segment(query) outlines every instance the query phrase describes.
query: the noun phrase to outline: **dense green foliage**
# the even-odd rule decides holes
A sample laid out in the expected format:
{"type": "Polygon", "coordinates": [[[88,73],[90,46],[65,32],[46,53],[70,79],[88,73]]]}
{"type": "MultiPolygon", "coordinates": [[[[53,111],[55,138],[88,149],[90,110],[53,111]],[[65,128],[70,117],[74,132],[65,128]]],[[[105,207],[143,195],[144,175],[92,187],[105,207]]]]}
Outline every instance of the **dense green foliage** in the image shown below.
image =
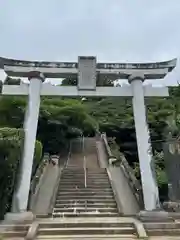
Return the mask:
{"type": "MultiPolygon", "coordinates": [[[[17,185],[18,175],[20,168],[20,163],[22,158],[24,138],[24,132],[22,129],[3,127],[5,128],[0,128],[0,170],[1,168],[0,175],[0,219],[2,219],[5,213],[10,210],[12,200],[13,192],[17,185]]],[[[33,173],[37,167],[39,162],[42,157],[42,145],[41,143],[37,141],[36,143],[33,169],[33,173]]]]}
{"type": "Polygon", "coordinates": [[[13,192],[15,185],[15,184],[17,177],[18,171],[17,171],[19,166],[21,157],[23,140],[23,131],[21,130],[16,129],[12,128],[1,128],[0,131],[0,170],[1,168],[0,175],[0,219],[2,219],[4,215],[5,212],[9,210],[13,192]]]}

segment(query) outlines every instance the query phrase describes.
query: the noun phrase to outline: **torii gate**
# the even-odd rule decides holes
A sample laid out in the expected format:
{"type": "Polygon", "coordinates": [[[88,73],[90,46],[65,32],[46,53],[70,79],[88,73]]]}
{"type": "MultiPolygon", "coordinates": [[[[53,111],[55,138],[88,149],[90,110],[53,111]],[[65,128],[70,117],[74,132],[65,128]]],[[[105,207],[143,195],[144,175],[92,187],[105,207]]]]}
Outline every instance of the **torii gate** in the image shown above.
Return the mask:
{"type": "Polygon", "coordinates": [[[27,77],[31,84],[11,85],[4,85],[2,91],[3,95],[29,95],[27,112],[25,120],[25,132],[24,155],[22,163],[22,173],[19,187],[17,191],[17,197],[20,211],[27,211],[28,200],[32,168],[37,128],[41,95],[52,96],[90,96],[97,97],[102,96],[127,97],[132,97],[133,108],[139,159],[145,208],[145,210],[151,211],[159,207],[159,200],[158,189],[152,163],[152,156],[149,132],[146,119],[146,113],[144,97],[150,97],[154,96],[159,97],[169,96],[167,87],[156,88],[151,86],[143,86],[144,79],[161,79],[165,77],[167,73],[172,71],[176,65],[176,59],[164,62],[152,63],[96,63],[96,57],[78,57],[78,62],[50,62],[24,61],[4,58],[0,58],[0,66],[9,76],[22,77],[27,77]],[[96,87],[96,77],[103,78],[107,78],[111,80],[122,79],[128,79],[130,86],[118,87],[96,87]],[[42,84],[46,78],[65,78],[67,77],[78,78],[78,86],[56,86],[46,83],[42,84]]]}

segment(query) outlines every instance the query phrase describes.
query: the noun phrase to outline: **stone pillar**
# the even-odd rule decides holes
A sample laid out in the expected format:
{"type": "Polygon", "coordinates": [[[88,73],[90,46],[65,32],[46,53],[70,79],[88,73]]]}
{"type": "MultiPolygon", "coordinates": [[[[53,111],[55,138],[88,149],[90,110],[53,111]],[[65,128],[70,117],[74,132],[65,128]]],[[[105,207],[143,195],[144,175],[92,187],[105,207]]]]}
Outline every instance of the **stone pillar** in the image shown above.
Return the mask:
{"type": "Polygon", "coordinates": [[[144,97],[144,91],[143,87],[144,75],[139,74],[137,75],[133,75],[129,77],[129,83],[131,84],[133,95],[133,99],[132,99],[134,118],[136,134],[137,143],[140,168],[141,177],[143,192],[144,203],[146,211],[151,211],[159,208],[159,194],[156,180],[155,171],[153,163],[153,159],[150,140],[150,136],[146,118],[146,111],[144,97]]]}
{"type": "Polygon", "coordinates": [[[29,88],[29,92],[28,105],[26,112],[24,127],[25,134],[24,149],[22,162],[21,171],[19,182],[19,184],[16,195],[16,201],[18,201],[18,207],[20,212],[27,211],[28,202],[30,186],[31,181],[31,177],[33,162],[35,146],[36,137],[38,121],[40,104],[40,96],[42,84],[43,80],[44,82],[44,77],[41,73],[37,72],[31,72],[28,74],[28,78],[30,82],[29,88]]]}

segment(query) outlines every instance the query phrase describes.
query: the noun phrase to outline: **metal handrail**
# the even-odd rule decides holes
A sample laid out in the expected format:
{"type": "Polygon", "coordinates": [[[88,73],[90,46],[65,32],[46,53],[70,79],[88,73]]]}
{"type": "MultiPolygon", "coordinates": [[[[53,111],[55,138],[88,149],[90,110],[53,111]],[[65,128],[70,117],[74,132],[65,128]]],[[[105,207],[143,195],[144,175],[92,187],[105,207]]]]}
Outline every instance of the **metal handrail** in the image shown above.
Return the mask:
{"type": "Polygon", "coordinates": [[[86,163],[85,148],[84,140],[84,136],[82,136],[82,147],[83,157],[83,161],[84,175],[84,183],[86,189],[87,187],[87,174],[86,163]]]}
{"type": "Polygon", "coordinates": [[[68,166],[69,161],[71,156],[71,141],[70,139],[69,146],[69,150],[67,160],[65,166],[66,169],[68,166]]]}
{"type": "Polygon", "coordinates": [[[84,155],[84,183],[86,189],[87,187],[87,176],[86,163],[86,157],[84,155]]]}

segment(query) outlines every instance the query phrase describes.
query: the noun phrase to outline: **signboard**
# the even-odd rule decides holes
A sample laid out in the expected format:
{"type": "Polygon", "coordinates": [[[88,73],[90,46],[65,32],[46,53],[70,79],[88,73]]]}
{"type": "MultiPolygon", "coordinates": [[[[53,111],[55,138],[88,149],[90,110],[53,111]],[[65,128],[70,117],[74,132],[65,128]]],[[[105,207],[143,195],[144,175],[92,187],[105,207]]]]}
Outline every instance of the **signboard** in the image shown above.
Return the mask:
{"type": "Polygon", "coordinates": [[[30,67],[35,67],[40,68],[38,67],[49,68],[77,68],[77,63],[71,62],[34,62],[18,61],[11,61],[13,62],[6,63],[5,65],[9,66],[13,66],[30,67]]]}
{"type": "Polygon", "coordinates": [[[78,66],[78,89],[81,90],[95,90],[96,88],[96,58],[90,57],[89,58],[79,57],[78,66]]]}
{"type": "Polygon", "coordinates": [[[99,63],[98,65],[97,63],[97,68],[100,69],[157,69],[169,67],[167,66],[166,65],[162,63],[158,63],[136,64],[137,63],[132,64],[124,63],[125,64],[117,63],[99,63]]]}
{"type": "MultiPolygon", "coordinates": [[[[32,67],[36,67],[53,68],[77,68],[78,66],[78,64],[73,62],[35,62],[17,61],[12,61],[4,64],[10,66],[32,67]]],[[[96,67],[98,69],[156,69],[163,68],[166,67],[159,63],[147,64],[130,64],[112,63],[98,63],[96,67]]]]}

